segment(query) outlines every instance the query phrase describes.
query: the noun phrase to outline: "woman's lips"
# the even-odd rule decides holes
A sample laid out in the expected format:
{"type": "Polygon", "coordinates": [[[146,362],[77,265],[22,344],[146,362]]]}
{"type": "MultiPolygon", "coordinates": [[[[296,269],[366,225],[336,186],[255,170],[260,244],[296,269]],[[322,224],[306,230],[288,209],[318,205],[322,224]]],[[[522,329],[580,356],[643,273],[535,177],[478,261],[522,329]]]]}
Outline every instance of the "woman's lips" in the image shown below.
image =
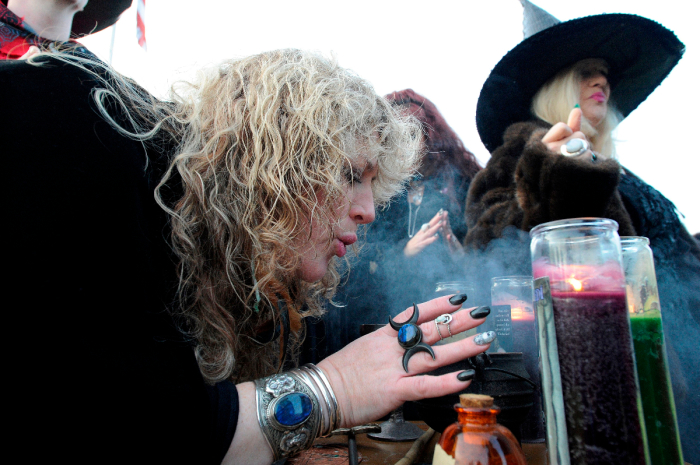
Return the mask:
{"type": "Polygon", "coordinates": [[[602,92],[598,92],[590,96],[589,98],[601,103],[602,103],[606,101],[606,95],[602,92]]]}
{"type": "Polygon", "coordinates": [[[335,255],[342,258],[347,252],[347,246],[351,245],[357,241],[357,236],[354,234],[345,234],[340,237],[335,239],[334,243],[335,249],[335,255]]]}
{"type": "Polygon", "coordinates": [[[345,255],[347,251],[344,243],[338,239],[336,239],[334,244],[335,248],[334,251],[336,256],[340,257],[341,258],[345,255]]]}

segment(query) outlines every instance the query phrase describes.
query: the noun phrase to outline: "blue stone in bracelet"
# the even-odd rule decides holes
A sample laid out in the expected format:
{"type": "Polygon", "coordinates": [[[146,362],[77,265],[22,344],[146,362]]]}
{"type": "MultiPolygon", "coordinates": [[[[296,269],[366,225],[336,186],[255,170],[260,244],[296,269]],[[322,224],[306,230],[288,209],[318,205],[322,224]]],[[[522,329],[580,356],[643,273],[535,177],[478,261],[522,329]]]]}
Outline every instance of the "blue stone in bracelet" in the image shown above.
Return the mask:
{"type": "Polygon", "coordinates": [[[400,346],[406,349],[414,346],[420,342],[422,338],[422,334],[420,330],[416,325],[412,324],[404,324],[400,329],[398,333],[398,339],[400,346]]]}
{"type": "Polygon", "coordinates": [[[307,420],[311,414],[313,407],[312,402],[308,395],[300,392],[292,392],[279,398],[274,408],[274,415],[276,420],[282,425],[286,427],[292,427],[300,424],[307,420]]]}

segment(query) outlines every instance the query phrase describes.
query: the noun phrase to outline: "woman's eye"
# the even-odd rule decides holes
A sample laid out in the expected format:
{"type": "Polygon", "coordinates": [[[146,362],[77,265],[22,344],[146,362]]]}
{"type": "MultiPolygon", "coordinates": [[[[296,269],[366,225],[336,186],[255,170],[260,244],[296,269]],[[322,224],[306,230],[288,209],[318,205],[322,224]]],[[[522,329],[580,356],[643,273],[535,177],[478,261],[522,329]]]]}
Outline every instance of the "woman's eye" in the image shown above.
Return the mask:
{"type": "Polygon", "coordinates": [[[362,174],[355,170],[346,170],[344,174],[345,178],[348,183],[353,184],[357,183],[358,184],[362,182],[362,174]]]}

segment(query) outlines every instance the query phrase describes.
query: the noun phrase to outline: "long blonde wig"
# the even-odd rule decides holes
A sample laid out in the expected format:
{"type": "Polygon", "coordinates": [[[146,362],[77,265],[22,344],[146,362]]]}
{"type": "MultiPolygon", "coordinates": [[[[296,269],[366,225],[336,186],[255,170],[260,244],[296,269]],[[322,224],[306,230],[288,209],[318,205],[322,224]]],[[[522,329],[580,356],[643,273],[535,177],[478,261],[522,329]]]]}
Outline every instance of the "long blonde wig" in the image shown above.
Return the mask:
{"type": "Polygon", "coordinates": [[[305,243],[311,235],[310,220],[331,230],[336,221],[329,206],[342,202],[347,192],[350,163],[360,157],[377,163],[378,173],[372,185],[376,206],[384,205],[414,173],[421,154],[421,126],[411,117],[403,116],[373,90],[370,84],[331,60],[317,54],[294,50],[279,50],[227,62],[199,74],[197,81],[173,86],[168,102],[161,102],[135,87],[133,83],[110,70],[95,98],[104,117],[117,125],[110,115],[116,106],[128,114],[132,128],[117,127],[122,133],[156,147],[164,141],[176,144],[172,161],[154,195],[170,216],[172,245],[179,259],[180,312],[186,329],[195,341],[197,359],[204,378],[211,383],[230,378],[239,381],[253,379],[280,368],[280,339],[265,344],[256,338],[262,331],[280,325],[279,302],[285,300],[292,328],[291,347],[299,346],[301,317],[322,314],[324,300],[332,297],[339,282],[336,258],[332,259],[325,276],[317,283],[302,282],[297,276],[305,243]],[[183,194],[172,201],[173,186],[183,194]]]}
{"type": "MultiPolygon", "coordinates": [[[[607,75],[608,67],[604,60],[596,59],[588,59],[580,61],[568,68],[561,71],[541,87],[532,100],[531,111],[535,116],[553,125],[559,122],[566,122],[571,111],[576,104],[580,104],[581,83],[584,73],[590,71],[592,67],[598,68],[607,75]]],[[[621,120],[621,114],[615,109],[612,98],[608,103],[608,109],[605,117],[596,128],[584,117],[582,121],[581,130],[590,141],[594,150],[610,157],[614,157],[615,153],[614,142],[612,132],[621,120]]]]}

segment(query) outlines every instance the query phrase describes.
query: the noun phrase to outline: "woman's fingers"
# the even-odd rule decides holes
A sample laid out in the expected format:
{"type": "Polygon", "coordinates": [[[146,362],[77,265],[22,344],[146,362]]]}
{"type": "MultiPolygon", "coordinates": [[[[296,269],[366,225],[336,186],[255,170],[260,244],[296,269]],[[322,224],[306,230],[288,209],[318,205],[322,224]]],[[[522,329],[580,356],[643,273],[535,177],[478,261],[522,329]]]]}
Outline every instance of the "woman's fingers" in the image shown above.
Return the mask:
{"type": "Polygon", "coordinates": [[[447,337],[451,334],[454,335],[475,327],[483,323],[490,312],[490,308],[485,306],[464,309],[451,313],[442,314],[434,319],[420,325],[423,335],[423,341],[431,345],[437,343],[443,338],[447,337]],[[449,315],[449,317],[439,320],[443,315],[449,315]],[[447,324],[443,320],[450,320],[447,324]]]}
{"type": "Polygon", "coordinates": [[[542,139],[542,141],[546,144],[554,142],[558,142],[570,136],[574,132],[566,123],[560,122],[551,127],[542,139]]]}
{"type": "Polygon", "coordinates": [[[495,333],[491,332],[485,332],[457,341],[442,345],[433,346],[435,357],[434,361],[430,354],[423,352],[419,352],[411,356],[408,365],[410,375],[425,373],[433,370],[439,367],[451,364],[477,355],[487,350],[495,337],[495,333]]]}
{"type": "Polygon", "coordinates": [[[441,220],[431,224],[434,219],[429,223],[423,224],[419,231],[409,240],[404,249],[405,256],[410,257],[414,256],[421,252],[423,249],[437,240],[438,236],[436,236],[442,224],[441,220]]]}
{"type": "MultiPolygon", "coordinates": [[[[468,297],[466,294],[458,294],[451,296],[442,296],[432,300],[417,305],[419,310],[419,316],[418,325],[433,320],[443,314],[450,314],[458,310],[468,297]]],[[[413,314],[413,305],[392,319],[396,322],[401,323],[409,320],[413,314]]]]}
{"type": "Polygon", "coordinates": [[[443,211],[441,210],[436,213],[436,215],[429,221],[429,225],[432,226],[434,226],[439,223],[440,223],[443,217],[443,211]]]}
{"type": "Polygon", "coordinates": [[[582,110],[579,108],[574,108],[570,113],[567,124],[572,131],[575,132],[580,131],[581,127],[582,115],[582,110]]]}
{"type": "Polygon", "coordinates": [[[430,225],[427,229],[423,231],[423,235],[427,238],[434,237],[436,233],[437,234],[440,229],[444,224],[442,221],[438,221],[433,224],[430,224],[430,225]]]}
{"type": "Polygon", "coordinates": [[[545,135],[542,140],[550,151],[558,154],[561,153],[561,147],[572,139],[580,139],[587,140],[586,136],[581,131],[582,112],[580,108],[574,108],[570,113],[567,124],[561,122],[554,125],[545,135]]]}
{"type": "MultiPolygon", "coordinates": [[[[409,372],[404,371],[403,364],[407,352],[399,343],[396,331],[388,325],[381,329],[354,341],[340,351],[319,362],[318,366],[325,372],[338,399],[345,427],[364,423],[382,416],[407,400],[439,396],[464,389],[468,384],[468,380],[458,380],[457,373],[438,377],[420,376],[415,375],[474,356],[486,350],[491,342],[488,338],[480,344],[478,338],[472,337],[448,344],[433,347],[435,361],[428,353],[418,352],[410,356],[407,361],[409,372]]],[[[439,339],[435,330],[435,318],[443,314],[451,314],[460,308],[468,296],[462,294],[443,296],[419,305],[418,323],[424,333],[425,346],[421,346],[419,350],[427,349],[428,345],[439,339]]],[[[474,307],[455,314],[451,323],[453,334],[483,321],[485,310],[474,307]]],[[[405,324],[415,312],[412,306],[393,319],[397,324],[405,324]]]]}
{"type": "MultiPolygon", "coordinates": [[[[440,397],[460,391],[468,387],[471,382],[470,379],[462,381],[457,378],[459,374],[469,370],[464,370],[438,376],[419,376],[401,379],[401,384],[406,384],[407,400],[413,401],[428,398],[440,397]]],[[[469,378],[470,373],[466,373],[464,378],[469,378]]]]}

